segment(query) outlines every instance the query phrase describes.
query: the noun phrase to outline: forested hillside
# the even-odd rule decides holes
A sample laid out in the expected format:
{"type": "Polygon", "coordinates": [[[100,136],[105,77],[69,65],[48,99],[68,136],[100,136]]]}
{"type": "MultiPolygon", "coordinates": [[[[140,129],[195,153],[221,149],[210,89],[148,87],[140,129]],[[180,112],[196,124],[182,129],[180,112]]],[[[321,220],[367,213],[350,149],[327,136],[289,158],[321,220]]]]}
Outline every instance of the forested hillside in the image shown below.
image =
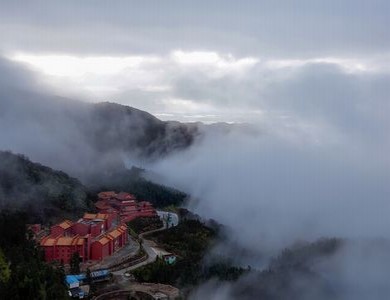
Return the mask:
{"type": "Polygon", "coordinates": [[[56,299],[68,299],[66,287],[64,283],[64,271],[62,267],[57,268],[44,262],[42,258],[42,253],[26,230],[26,226],[25,222],[28,217],[27,213],[12,212],[2,210],[0,214],[0,291],[1,299],[12,299],[16,300],[33,299],[43,299],[47,300],[56,299]]]}
{"type": "Polygon", "coordinates": [[[31,162],[27,157],[7,152],[0,151],[0,209],[15,210],[24,212],[28,212],[27,217],[29,222],[42,221],[47,221],[52,218],[59,217],[69,214],[79,214],[93,206],[88,197],[86,188],[76,179],[71,177],[63,172],[54,170],[40,164],[31,162]]]}
{"type": "Polygon", "coordinates": [[[118,166],[118,169],[112,172],[104,174],[94,179],[94,181],[87,185],[91,194],[96,194],[101,191],[107,190],[122,191],[131,193],[135,195],[137,199],[149,201],[157,208],[163,208],[171,205],[178,206],[183,205],[188,196],[186,193],[180,191],[173,188],[158,184],[149,180],[145,179],[145,170],[133,167],[129,170],[122,166],[118,166]]]}

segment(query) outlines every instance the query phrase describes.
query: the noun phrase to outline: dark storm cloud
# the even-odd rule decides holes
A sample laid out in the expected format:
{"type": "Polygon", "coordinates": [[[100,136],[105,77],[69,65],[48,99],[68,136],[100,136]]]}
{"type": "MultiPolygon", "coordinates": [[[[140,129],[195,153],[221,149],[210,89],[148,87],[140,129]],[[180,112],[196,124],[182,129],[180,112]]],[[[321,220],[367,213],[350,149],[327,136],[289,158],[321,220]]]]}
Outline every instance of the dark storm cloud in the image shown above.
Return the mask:
{"type": "Polygon", "coordinates": [[[82,53],[86,54],[99,53],[109,54],[164,52],[179,48],[186,49],[204,49],[248,55],[279,56],[350,55],[376,54],[388,51],[390,39],[387,24],[390,9],[389,2],[384,0],[369,1],[315,1],[302,0],[289,3],[282,1],[247,1],[241,4],[234,1],[166,1],[162,2],[150,1],[81,1],[2,1],[0,5],[0,31],[3,51],[82,53]]]}

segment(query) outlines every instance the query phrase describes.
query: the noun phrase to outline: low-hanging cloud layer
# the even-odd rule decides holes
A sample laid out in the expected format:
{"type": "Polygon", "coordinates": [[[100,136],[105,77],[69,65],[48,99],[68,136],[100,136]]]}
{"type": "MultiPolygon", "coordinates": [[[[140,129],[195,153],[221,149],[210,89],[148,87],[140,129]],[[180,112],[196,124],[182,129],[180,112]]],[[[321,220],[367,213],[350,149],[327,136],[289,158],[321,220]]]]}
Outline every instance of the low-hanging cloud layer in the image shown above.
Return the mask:
{"type": "Polygon", "coordinates": [[[172,184],[189,192],[199,201],[189,206],[200,214],[217,220],[231,227],[235,234],[235,238],[248,247],[257,247],[264,250],[273,250],[285,247],[300,239],[312,240],[322,236],[353,237],[389,237],[387,217],[390,211],[388,196],[390,192],[388,183],[390,179],[389,160],[385,153],[368,143],[371,137],[357,141],[349,140],[328,143],[323,140],[319,144],[316,137],[301,136],[294,131],[287,138],[264,131],[258,137],[235,135],[225,137],[213,136],[188,152],[159,163],[153,167],[167,178],[167,183],[172,184]]]}
{"type": "MultiPolygon", "coordinates": [[[[267,265],[267,259],[298,241],[313,241],[321,237],[338,237],[363,243],[348,243],[342,251],[314,268],[321,278],[325,278],[337,294],[338,299],[387,299],[390,293],[388,280],[390,273],[385,266],[388,259],[388,247],[375,243],[377,239],[389,240],[390,236],[388,216],[390,212],[390,175],[389,144],[390,114],[388,98],[389,74],[353,74],[331,64],[311,64],[293,72],[295,76],[280,81],[267,91],[267,96],[259,105],[267,111],[256,125],[260,133],[247,135],[237,132],[222,136],[212,133],[197,146],[184,153],[159,162],[151,167],[165,177],[165,183],[173,185],[190,193],[195,199],[189,205],[191,209],[203,216],[215,219],[229,227],[229,240],[250,251],[251,257],[237,257],[229,249],[229,244],[218,245],[214,252],[233,255],[242,264],[262,268],[267,265]]],[[[203,286],[192,295],[193,299],[236,299],[241,285],[255,287],[258,279],[249,276],[232,285],[209,283],[203,286]]],[[[302,294],[296,299],[328,299],[298,276],[293,283],[301,287],[310,296],[303,298],[302,294]]]]}

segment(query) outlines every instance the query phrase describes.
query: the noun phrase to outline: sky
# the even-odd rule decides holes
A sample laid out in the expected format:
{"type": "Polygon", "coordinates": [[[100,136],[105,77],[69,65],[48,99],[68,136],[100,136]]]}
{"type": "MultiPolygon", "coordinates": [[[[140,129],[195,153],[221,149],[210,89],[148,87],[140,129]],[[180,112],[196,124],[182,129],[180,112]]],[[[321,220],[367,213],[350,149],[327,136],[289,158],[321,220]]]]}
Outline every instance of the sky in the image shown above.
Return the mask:
{"type": "Polygon", "coordinates": [[[0,51],[5,57],[28,66],[40,76],[41,80],[61,95],[95,102],[107,100],[137,107],[148,111],[163,119],[173,119],[182,121],[225,122],[255,122],[268,118],[286,117],[274,103],[287,97],[289,90],[305,89],[304,82],[298,82],[305,76],[341,76],[348,81],[355,81],[358,89],[361,79],[380,81],[389,74],[390,68],[390,38],[387,26],[390,12],[389,1],[300,1],[245,1],[239,4],[235,1],[145,1],[141,3],[133,1],[0,1],[0,36],[2,41],[0,51]]]}

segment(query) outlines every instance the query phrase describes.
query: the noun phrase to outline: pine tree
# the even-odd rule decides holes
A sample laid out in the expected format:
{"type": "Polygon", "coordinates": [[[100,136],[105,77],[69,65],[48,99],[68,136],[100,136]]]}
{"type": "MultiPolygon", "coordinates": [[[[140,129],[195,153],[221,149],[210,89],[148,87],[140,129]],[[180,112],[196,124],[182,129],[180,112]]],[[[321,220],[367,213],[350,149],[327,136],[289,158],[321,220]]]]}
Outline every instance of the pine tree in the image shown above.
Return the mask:
{"type": "Polygon", "coordinates": [[[71,274],[79,274],[80,272],[80,256],[78,252],[74,252],[71,257],[70,264],[70,270],[71,274]]]}

